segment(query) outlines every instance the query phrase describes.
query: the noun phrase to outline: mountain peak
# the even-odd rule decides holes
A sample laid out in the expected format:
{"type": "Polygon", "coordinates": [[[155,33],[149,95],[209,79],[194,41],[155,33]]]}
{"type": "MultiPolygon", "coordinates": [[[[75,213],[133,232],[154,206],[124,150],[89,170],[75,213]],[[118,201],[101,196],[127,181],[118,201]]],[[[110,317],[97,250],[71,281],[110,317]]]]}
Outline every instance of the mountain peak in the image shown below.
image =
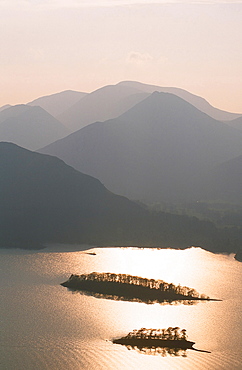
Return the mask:
{"type": "Polygon", "coordinates": [[[154,92],[117,118],[103,122],[96,122],[41,150],[41,152],[58,156],[66,162],[82,172],[87,173],[97,178],[109,189],[115,193],[146,202],[168,201],[173,202],[193,199],[191,188],[194,177],[220,163],[242,154],[242,133],[226,124],[215,120],[178,96],[166,92],[154,92]]]}
{"type": "Polygon", "coordinates": [[[145,92],[151,93],[155,91],[171,93],[180,97],[196,107],[198,109],[213,118],[222,121],[229,121],[236,118],[242,116],[242,112],[241,114],[227,112],[214,107],[207,101],[203,98],[199,96],[189,92],[181,88],[175,87],[165,87],[154,85],[145,84],[140,82],[132,81],[123,81],[118,83],[120,84],[118,85],[136,88],[145,92]]]}

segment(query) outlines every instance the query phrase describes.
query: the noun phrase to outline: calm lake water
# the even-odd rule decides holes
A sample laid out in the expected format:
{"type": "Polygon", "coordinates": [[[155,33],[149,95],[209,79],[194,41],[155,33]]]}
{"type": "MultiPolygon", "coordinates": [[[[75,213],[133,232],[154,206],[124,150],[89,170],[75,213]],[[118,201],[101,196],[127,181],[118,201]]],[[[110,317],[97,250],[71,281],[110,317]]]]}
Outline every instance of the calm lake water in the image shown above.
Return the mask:
{"type": "Polygon", "coordinates": [[[85,369],[92,370],[173,369],[224,369],[229,370],[242,369],[241,337],[242,327],[241,313],[242,309],[242,286],[241,282],[242,264],[230,256],[213,254],[198,248],[192,248],[185,251],[129,248],[94,248],[87,252],[95,252],[96,256],[85,252],[28,252],[13,250],[0,250],[0,287],[1,291],[0,310],[0,370],[72,370],[85,369]],[[67,280],[70,274],[89,273],[93,271],[122,273],[163,280],[170,283],[185,285],[194,288],[200,293],[206,294],[213,298],[221,298],[222,302],[200,302],[195,305],[167,305],[120,301],[97,298],[78,293],[73,293],[59,284],[67,280]],[[120,345],[114,344],[110,340],[125,335],[134,329],[145,328],[168,328],[169,326],[187,329],[188,339],[195,342],[195,348],[210,351],[206,353],[187,350],[186,357],[178,357],[143,354],[120,345]]]}

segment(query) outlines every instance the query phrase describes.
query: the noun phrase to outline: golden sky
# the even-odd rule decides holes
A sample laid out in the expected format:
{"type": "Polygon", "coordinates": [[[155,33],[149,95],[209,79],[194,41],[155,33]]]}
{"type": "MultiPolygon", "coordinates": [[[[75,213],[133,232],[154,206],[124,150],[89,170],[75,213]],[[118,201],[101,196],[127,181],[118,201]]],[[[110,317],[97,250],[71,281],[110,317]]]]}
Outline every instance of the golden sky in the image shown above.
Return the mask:
{"type": "Polygon", "coordinates": [[[124,80],[131,80],[163,86],[180,87],[203,97],[216,107],[233,112],[242,113],[242,1],[214,0],[108,0],[0,0],[0,105],[25,103],[41,96],[69,89],[89,92],[108,84],[114,84],[124,80]]]}

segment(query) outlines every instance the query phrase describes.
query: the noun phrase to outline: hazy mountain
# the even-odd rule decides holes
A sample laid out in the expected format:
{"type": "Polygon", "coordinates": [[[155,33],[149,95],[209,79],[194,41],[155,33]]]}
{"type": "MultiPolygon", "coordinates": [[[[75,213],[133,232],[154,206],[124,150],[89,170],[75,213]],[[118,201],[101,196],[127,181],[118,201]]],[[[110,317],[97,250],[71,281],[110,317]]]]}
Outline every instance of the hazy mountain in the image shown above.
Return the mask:
{"type": "Polygon", "coordinates": [[[166,92],[171,93],[180,97],[196,107],[198,109],[203,112],[207,114],[214,119],[222,121],[231,120],[235,119],[241,116],[242,114],[231,113],[218,109],[214,107],[203,98],[199,96],[193,94],[183,89],[174,87],[163,87],[152,85],[144,84],[139,82],[129,81],[122,81],[118,85],[135,88],[148,93],[152,93],[156,91],[161,92],[166,92]]]}
{"type": "Polygon", "coordinates": [[[218,164],[242,154],[242,133],[226,124],[213,119],[182,99],[172,94],[156,92],[119,117],[105,122],[98,122],[85,127],[63,139],[49,145],[40,152],[58,156],[66,162],[81,171],[97,178],[110,190],[137,200],[152,202],[164,200],[174,202],[182,200],[193,199],[192,187],[194,179],[203,171],[207,171],[218,164]]]}
{"type": "Polygon", "coordinates": [[[61,114],[57,116],[59,120],[73,131],[75,131],[91,123],[98,121],[105,121],[119,116],[147,97],[150,94],[156,91],[161,92],[166,92],[171,93],[180,97],[215,119],[223,121],[228,120],[233,120],[241,115],[220,110],[210,105],[206,100],[187,91],[179,88],[171,87],[163,87],[151,85],[130,81],[125,81],[114,85],[105,86],[87,95],[82,99],[78,101],[67,109],[61,114]]]}
{"type": "Polygon", "coordinates": [[[6,105],[5,105],[1,107],[0,108],[0,112],[6,109],[7,108],[11,107],[12,106],[8,104],[6,105]]]}
{"type": "MultiPolygon", "coordinates": [[[[185,216],[180,216],[163,213],[152,213],[125,198],[112,194],[96,179],[78,172],[57,158],[32,152],[10,143],[0,143],[0,247],[7,247],[15,246],[32,248],[46,242],[73,243],[94,243],[98,245],[112,244],[127,245],[150,245],[186,247],[191,244],[199,244],[214,250],[222,250],[226,247],[224,230],[217,230],[212,223],[199,220],[185,216]]],[[[226,233],[226,237],[234,239],[235,235],[226,233]]],[[[236,251],[237,246],[235,242],[232,250],[236,251]]]]}
{"type": "Polygon", "coordinates": [[[62,113],[73,105],[87,95],[87,93],[69,90],[65,91],[50,95],[41,97],[32,101],[28,103],[28,105],[33,106],[39,106],[41,107],[53,116],[56,117],[62,113]]]}
{"type": "Polygon", "coordinates": [[[231,203],[242,204],[242,155],[241,155],[215,167],[207,173],[202,177],[200,175],[200,181],[198,185],[198,196],[200,200],[205,201],[210,201],[222,203],[231,203]]]}
{"type": "Polygon", "coordinates": [[[15,143],[29,149],[35,150],[69,134],[70,131],[60,122],[40,107],[33,107],[25,105],[17,105],[6,109],[0,112],[0,141],[7,141],[15,143]]]}
{"type": "Polygon", "coordinates": [[[227,123],[231,126],[240,130],[242,130],[242,116],[234,120],[227,122],[225,123],[227,123]]]}
{"type": "Polygon", "coordinates": [[[61,122],[73,131],[75,131],[87,125],[96,121],[103,121],[117,117],[149,95],[135,88],[118,85],[108,85],[97,90],[87,95],[80,100],[79,101],[57,117],[61,122]]]}
{"type": "Polygon", "coordinates": [[[18,116],[29,110],[29,108],[28,106],[23,104],[18,104],[20,105],[10,106],[0,112],[0,123],[1,123],[10,118],[13,118],[18,116]]]}

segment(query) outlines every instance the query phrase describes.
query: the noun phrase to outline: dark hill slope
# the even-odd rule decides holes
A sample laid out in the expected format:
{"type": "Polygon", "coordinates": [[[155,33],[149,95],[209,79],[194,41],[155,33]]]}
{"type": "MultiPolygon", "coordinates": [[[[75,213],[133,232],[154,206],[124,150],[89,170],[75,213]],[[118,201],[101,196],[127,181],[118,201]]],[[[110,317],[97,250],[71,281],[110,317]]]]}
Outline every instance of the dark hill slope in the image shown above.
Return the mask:
{"type": "Polygon", "coordinates": [[[212,201],[222,203],[229,203],[242,204],[242,155],[239,156],[214,167],[211,171],[207,173],[202,177],[200,177],[200,181],[198,185],[198,199],[202,201],[212,201]]]}
{"type": "Polygon", "coordinates": [[[193,179],[201,173],[220,163],[242,154],[242,133],[226,124],[215,120],[198,110],[193,106],[175,95],[166,93],[154,93],[147,98],[116,119],[110,120],[102,123],[98,122],[88,126],[63,139],[56,142],[41,150],[40,152],[57,156],[80,171],[96,177],[110,190],[116,193],[144,201],[174,201],[192,200],[193,179]]]}
{"type": "MultiPolygon", "coordinates": [[[[108,191],[98,180],[78,172],[57,158],[28,151],[13,144],[0,142],[0,247],[7,247],[16,246],[32,248],[40,243],[50,242],[69,243],[82,243],[103,245],[107,244],[120,245],[151,245],[185,247],[192,244],[201,245],[212,250],[226,250],[228,237],[223,230],[218,231],[210,222],[203,222],[193,218],[162,213],[152,213],[123,197],[117,196],[108,191]]],[[[232,250],[236,250],[237,245],[231,242],[232,250]]],[[[234,235],[230,235],[232,240],[236,239],[234,235]]]]}
{"type": "Polygon", "coordinates": [[[128,224],[132,218],[136,219],[140,212],[144,214],[142,209],[125,198],[113,195],[97,180],[75,170],[57,158],[28,151],[13,144],[7,143],[0,143],[0,205],[2,242],[17,242],[28,243],[32,241],[37,242],[98,242],[104,238],[106,242],[114,241],[123,230],[127,232],[129,228],[128,224]]]}
{"type": "Polygon", "coordinates": [[[36,99],[28,103],[28,105],[33,106],[40,106],[50,114],[55,117],[56,117],[62,113],[84,97],[87,93],[69,90],[68,90],[46,96],[44,96],[36,99]]]}
{"type": "Polygon", "coordinates": [[[62,138],[70,133],[69,129],[39,106],[32,107],[25,105],[18,105],[6,109],[0,112],[0,141],[6,141],[15,143],[28,149],[35,150],[61,138],[62,138]]]}

